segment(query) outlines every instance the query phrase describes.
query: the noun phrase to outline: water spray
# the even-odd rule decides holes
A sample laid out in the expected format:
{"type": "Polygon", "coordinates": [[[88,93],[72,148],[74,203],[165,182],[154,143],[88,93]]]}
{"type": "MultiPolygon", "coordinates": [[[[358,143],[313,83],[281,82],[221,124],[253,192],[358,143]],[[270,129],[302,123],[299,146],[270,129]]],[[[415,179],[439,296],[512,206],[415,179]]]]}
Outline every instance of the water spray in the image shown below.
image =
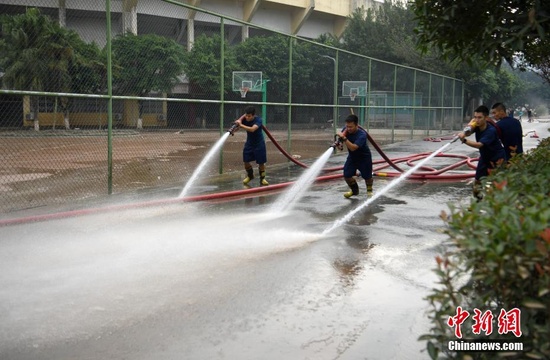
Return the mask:
{"type": "Polygon", "coordinates": [[[189,179],[178,197],[180,199],[184,197],[188,194],[189,189],[193,186],[196,181],[201,173],[205,170],[208,164],[216,153],[219,151],[229,136],[230,132],[226,132],[210,149],[209,151],[200,163],[193,173],[190,179],[189,179]]]}
{"type": "Polygon", "coordinates": [[[375,192],[374,196],[370,198],[365,202],[350,212],[342,218],[334,222],[333,225],[326,229],[322,232],[321,236],[324,236],[348,221],[358,212],[369,205],[381,196],[383,195],[399,184],[409,176],[438,154],[444,151],[452,143],[447,143],[438,150],[434,152],[397,178],[392,181],[382,189],[379,191],[375,192]]]}
{"type": "Polygon", "coordinates": [[[288,211],[294,207],[302,197],[306,194],[306,190],[317,180],[317,175],[333,153],[333,149],[329,147],[322,156],[317,159],[294,183],[288,191],[278,198],[271,208],[271,212],[279,212],[288,211]]]}

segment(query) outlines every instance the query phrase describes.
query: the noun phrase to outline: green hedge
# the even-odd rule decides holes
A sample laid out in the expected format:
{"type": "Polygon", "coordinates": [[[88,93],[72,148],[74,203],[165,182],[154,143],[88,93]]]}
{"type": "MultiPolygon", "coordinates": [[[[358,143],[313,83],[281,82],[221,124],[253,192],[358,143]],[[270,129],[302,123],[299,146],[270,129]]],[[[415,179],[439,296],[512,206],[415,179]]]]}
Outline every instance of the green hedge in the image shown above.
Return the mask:
{"type": "Polygon", "coordinates": [[[420,337],[421,341],[427,341],[427,350],[432,359],[545,359],[550,359],[550,153],[550,139],[546,138],[540,142],[538,147],[514,159],[507,168],[499,170],[487,178],[488,186],[481,202],[472,202],[468,209],[451,207],[451,215],[443,213],[442,217],[447,224],[446,232],[450,238],[444,246],[441,255],[436,257],[439,285],[427,298],[431,305],[429,315],[432,325],[431,332],[420,337]],[[490,340],[497,339],[523,343],[523,352],[475,352],[449,351],[448,341],[466,339],[490,340]],[[508,311],[517,307],[521,312],[520,320],[522,335],[518,337],[511,333],[498,335],[498,316],[501,309],[508,311]],[[485,311],[490,310],[494,316],[492,333],[488,335],[486,330],[477,335],[472,332],[474,309],[485,311]],[[454,316],[459,305],[471,314],[461,327],[463,338],[459,339],[454,335],[455,328],[447,324],[449,317],[454,316]]]}

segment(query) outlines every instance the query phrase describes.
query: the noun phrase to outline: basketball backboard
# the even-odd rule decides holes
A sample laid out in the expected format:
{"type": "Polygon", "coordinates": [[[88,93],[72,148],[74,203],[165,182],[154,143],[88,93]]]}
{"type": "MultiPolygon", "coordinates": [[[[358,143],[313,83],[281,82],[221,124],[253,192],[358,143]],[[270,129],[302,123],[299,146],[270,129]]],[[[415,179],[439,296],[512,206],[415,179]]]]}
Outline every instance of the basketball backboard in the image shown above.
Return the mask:
{"type": "Polygon", "coordinates": [[[262,71],[234,71],[233,74],[232,87],[233,91],[237,91],[240,92],[242,97],[246,97],[247,92],[262,92],[262,71]]]}
{"type": "Polygon", "coordinates": [[[356,96],[362,97],[366,97],[367,91],[367,81],[343,81],[342,86],[342,96],[349,97],[353,102],[356,96]]]}

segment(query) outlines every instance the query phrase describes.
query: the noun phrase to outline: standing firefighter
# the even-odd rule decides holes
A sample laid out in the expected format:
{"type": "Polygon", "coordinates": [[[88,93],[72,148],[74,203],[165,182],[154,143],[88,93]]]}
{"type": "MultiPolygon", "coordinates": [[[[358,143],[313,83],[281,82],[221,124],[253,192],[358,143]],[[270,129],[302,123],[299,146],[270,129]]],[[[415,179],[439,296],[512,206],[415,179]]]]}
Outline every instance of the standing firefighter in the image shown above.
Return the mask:
{"type": "Polygon", "coordinates": [[[523,132],[520,120],[507,116],[505,104],[497,103],[492,106],[491,112],[494,118],[498,121],[497,125],[501,133],[501,139],[505,152],[507,161],[517,154],[523,153],[523,132]]]}
{"type": "Polygon", "coordinates": [[[267,161],[266,145],[265,144],[262,128],[262,120],[260,116],[255,115],[255,108],[251,106],[245,108],[245,114],[235,121],[236,124],[247,132],[247,138],[243,150],[243,160],[245,169],[247,173],[247,177],[243,180],[243,184],[246,185],[254,178],[253,170],[251,162],[255,160],[259,167],[260,185],[263,186],[269,185],[266,179],[265,164],[267,161]]]}
{"type": "Polygon", "coordinates": [[[347,125],[337,135],[342,143],[345,144],[348,150],[348,156],[344,165],[343,174],[346,182],[351,190],[343,194],[345,198],[349,198],[359,194],[359,187],[354,177],[359,170],[361,176],[365,181],[368,195],[372,194],[373,181],[372,172],[373,168],[372,161],[372,156],[367,143],[367,134],[366,130],[358,126],[358,117],[353,114],[347,117],[345,121],[347,125]]]}

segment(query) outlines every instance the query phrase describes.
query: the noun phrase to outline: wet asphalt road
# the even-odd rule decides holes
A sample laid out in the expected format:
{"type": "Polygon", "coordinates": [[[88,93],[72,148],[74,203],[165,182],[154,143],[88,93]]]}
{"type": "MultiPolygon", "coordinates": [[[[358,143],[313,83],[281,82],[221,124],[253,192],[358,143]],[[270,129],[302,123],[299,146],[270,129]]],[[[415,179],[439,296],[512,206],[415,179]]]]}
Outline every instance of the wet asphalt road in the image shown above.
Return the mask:
{"type": "MultiPolygon", "coordinates": [[[[349,222],[322,238],[322,231],[362,203],[366,195],[348,201],[341,196],[347,188],[342,179],[313,185],[289,214],[271,214],[269,208],[279,194],[223,202],[174,204],[4,227],[0,228],[0,359],[428,359],[424,343],[416,341],[430,326],[425,311],[429,308],[424,298],[435,284],[434,265],[438,247],[446,238],[439,214],[448,210],[448,204],[467,204],[471,189],[468,181],[407,181],[355,215],[349,222]]],[[[390,157],[436,150],[445,143],[414,141],[384,147],[390,157]]],[[[287,181],[300,169],[270,172],[272,183],[287,181]]],[[[548,123],[523,124],[525,133],[533,127],[541,137],[548,136],[548,123]]],[[[447,153],[476,155],[477,151],[456,142],[447,153]]],[[[381,191],[392,178],[376,178],[374,191],[381,191]]],[[[436,158],[429,165],[440,166],[452,160],[436,158]]],[[[343,164],[342,155],[331,158],[330,165],[343,164]]],[[[537,140],[527,137],[524,144],[528,148],[535,146],[537,140]]]]}

